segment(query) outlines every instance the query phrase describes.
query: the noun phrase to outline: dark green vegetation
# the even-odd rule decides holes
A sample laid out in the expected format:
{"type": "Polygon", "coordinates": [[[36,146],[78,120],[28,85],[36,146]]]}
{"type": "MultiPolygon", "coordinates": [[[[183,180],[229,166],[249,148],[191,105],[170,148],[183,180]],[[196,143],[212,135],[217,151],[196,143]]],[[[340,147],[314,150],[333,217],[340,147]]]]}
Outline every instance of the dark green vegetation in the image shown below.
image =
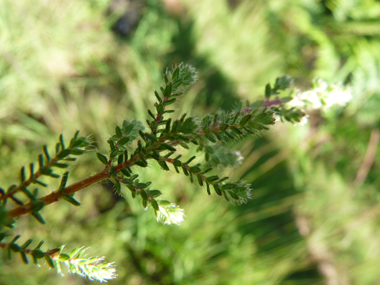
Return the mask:
{"type": "MultiPolygon", "coordinates": [[[[323,284],[327,282],[342,284],[377,284],[380,278],[377,267],[380,261],[379,222],[379,156],[373,151],[378,142],[379,115],[380,5],[377,1],[241,1],[232,6],[222,0],[218,6],[212,0],[186,1],[165,7],[158,1],[148,0],[136,30],[127,38],[114,35],[111,28],[117,19],[114,15],[105,16],[108,3],[104,1],[55,1],[31,3],[2,0],[0,12],[0,185],[10,185],[18,180],[20,166],[36,160],[42,145],[54,146],[58,133],[63,133],[68,138],[78,129],[83,134],[93,134],[100,152],[108,148],[106,141],[124,119],[146,121],[146,109],[153,106],[152,92],[161,82],[161,74],[167,66],[184,61],[196,66],[200,79],[178,106],[180,115],[185,112],[201,117],[220,108],[229,111],[240,100],[255,101],[263,96],[263,85],[284,73],[292,75],[301,87],[308,87],[312,78],[318,75],[330,82],[339,80],[352,85],[354,97],[348,108],[310,114],[310,124],[300,127],[284,124],[273,129],[264,137],[256,140],[248,139],[233,148],[240,149],[245,159],[239,167],[221,173],[253,184],[252,200],[238,208],[207,194],[204,188],[197,188],[175,172],[164,174],[158,165],[147,168],[140,177],[153,180],[157,189],[165,189],[168,200],[178,202],[185,210],[187,216],[181,227],[158,224],[151,213],[145,213],[140,204],[127,195],[125,200],[120,199],[108,185],[98,185],[80,192],[75,197],[83,206],[75,208],[68,203],[57,203],[41,211],[48,226],[43,226],[30,217],[20,217],[17,229],[22,237],[45,241],[45,246],[53,248],[65,243],[68,250],[82,245],[91,247],[88,251],[90,255],[105,255],[108,261],[116,261],[119,277],[112,283],[119,284],[323,284]]],[[[1,259],[0,279],[2,284],[86,284],[85,280],[75,276],[59,277],[45,266],[37,270],[33,265],[23,265],[18,255],[9,263],[1,259]]],[[[95,155],[83,156],[70,171],[69,184],[102,169],[95,155]]]]}

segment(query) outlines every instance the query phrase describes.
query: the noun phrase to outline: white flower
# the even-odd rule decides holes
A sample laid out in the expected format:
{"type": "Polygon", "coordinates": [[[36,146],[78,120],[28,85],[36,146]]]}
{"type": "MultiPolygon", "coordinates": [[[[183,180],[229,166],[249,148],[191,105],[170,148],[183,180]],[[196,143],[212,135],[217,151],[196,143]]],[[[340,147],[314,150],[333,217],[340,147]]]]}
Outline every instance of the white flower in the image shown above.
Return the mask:
{"type": "Polygon", "coordinates": [[[175,224],[180,225],[181,222],[184,221],[185,213],[184,215],[184,210],[178,207],[178,206],[173,203],[163,203],[159,204],[159,210],[160,211],[156,212],[157,221],[162,223],[165,224],[175,224]]]}
{"type": "Polygon", "coordinates": [[[299,90],[295,90],[296,95],[294,97],[291,101],[287,103],[289,106],[301,108],[305,110],[308,109],[328,109],[335,105],[341,106],[345,106],[352,98],[352,96],[350,88],[342,85],[341,83],[328,85],[324,80],[320,79],[315,79],[313,82],[313,89],[303,92],[299,90]]]}
{"type": "Polygon", "coordinates": [[[347,87],[346,88],[342,88],[342,86],[333,86],[336,87],[332,89],[324,99],[327,108],[328,108],[334,105],[343,106],[345,106],[352,98],[351,90],[347,87]]]}
{"type": "Polygon", "coordinates": [[[302,126],[308,123],[308,121],[309,115],[306,115],[302,117],[300,121],[300,122],[295,123],[294,125],[298,126],[302,126]]]}
{"type": "Polygon", "coordinates": [[[244,160],[244,157],[242,156],[240,151],[235,151],[235,154],[237,158],[236,157],[236,162],[239,166],[244,160]]]}

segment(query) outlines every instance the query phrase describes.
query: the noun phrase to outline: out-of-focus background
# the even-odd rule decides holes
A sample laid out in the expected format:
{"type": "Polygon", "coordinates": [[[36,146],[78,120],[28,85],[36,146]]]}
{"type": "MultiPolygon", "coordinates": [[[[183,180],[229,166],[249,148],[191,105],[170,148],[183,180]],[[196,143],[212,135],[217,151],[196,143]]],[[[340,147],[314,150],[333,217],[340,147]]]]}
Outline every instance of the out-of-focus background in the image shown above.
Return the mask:
{"type": "MultiPolygon", "coordinates": [[[[43,144],[52,147],[61,132],[68,138],[78,129],[83,134],[93,134],[99,150],[105,152],[107,139],[124,119],[146,120],[146,111],[154,102],[153,91],[160,86],[162,73],[166,67],[183,61],[197,67],[200,80],[176,106],[180,111],[199,116],[221,109],[229,110],[239,100],[253,101],[262,98],[265,84],[284,74],[293,75],[299,88],[309,88],[313,77],[352,85],[353,98],[347,107],[312,113],[308,125],[278,124],[263,137],[248,139],[230,147],[239,148],[245,159],[239,167],[223,171],[231,177],[244,179],[253,185],[252,200],[240,207],[233,206],[189,182],[181,175],[165,172],[153,165],[140,175],[152,179],[156,188],[185,209],[187,217],[181,226],[168,226],[157,223],[153,214],[128,196],[124,200],[97,184],[75,195],[83,206],[76,207],[64,202],[58,202],[41,211],[48,225],[42,226],[31,217],[21,217],[13,234],[21,234],[20,243],[29,238],[46,241],[45,248],[53,248],[65,243],[68,250],[80,246],[90,246],[89,254],[105,255],[107,261],[115,261],[118,275],[110,284],[287,284],[380,284],[380,156],[376,149],[379,139],[380,115],[380,2],[373,0],[228,0],[112,0],[46,0],[29,1],[0,0],[0,185],[4,188],[17,181],[20,167],[36,160],[43,144]]],[[[91,284],[81,277],[68,275],[61,277],[46,266],[23,265],[18,255],[9,263],[2,251],[0,265],[0,284],[91,284]]],[[[103,169],[93,153],[80,158],[71,168],[70,183],[103,169]]]]}

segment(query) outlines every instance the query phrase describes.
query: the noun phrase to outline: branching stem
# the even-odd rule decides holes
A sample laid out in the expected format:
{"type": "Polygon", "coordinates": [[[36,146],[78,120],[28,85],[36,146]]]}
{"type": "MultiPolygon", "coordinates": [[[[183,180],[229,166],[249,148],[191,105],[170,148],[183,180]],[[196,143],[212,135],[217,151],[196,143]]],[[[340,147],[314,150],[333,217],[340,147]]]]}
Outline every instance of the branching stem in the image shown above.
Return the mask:
{"type": "MultiPolygon", "coordinates": [[[[92,176],[88,177],[73,184],[65,188],[65,190],[61,192],[54,192],[39,199],[39,200],[43,201],[46,205],[53,203],[57,201],[61,198],[64,193],[68,195],[73,194],[93,184],[101,181],[110,177],[108,165],[105,169],[92,176]]],[[[26,204],[9,211],[8,218],[12,219],[17,217],[31,212],[31,207],[32,203],[30,202],[26,204]]]]}

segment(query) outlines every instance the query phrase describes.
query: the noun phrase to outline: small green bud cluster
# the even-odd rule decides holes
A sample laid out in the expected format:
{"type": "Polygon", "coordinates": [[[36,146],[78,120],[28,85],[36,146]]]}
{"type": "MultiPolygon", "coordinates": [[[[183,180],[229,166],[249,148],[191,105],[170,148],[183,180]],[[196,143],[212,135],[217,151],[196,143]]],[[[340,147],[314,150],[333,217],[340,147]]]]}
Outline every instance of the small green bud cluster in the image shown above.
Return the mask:
{"type": "Polygon", "coordinates": [[[39,266],[39,261],[43,259],[47,263],[50,268],[55,268],[59,274],[63,275],[62,270],[61,263],[66,265],[70,273],[79,275],[87,278],[90,280],[96,280],[101,282],[105,282],[116,277],[115,270],[113,263],[107,263],[103,262],[103,258],[93,257],[88,258],[84,256],[85,248],[81,247],[73,250],[68,254],[62,253],[64,247],[52,249],[47,251],[40,250],[45,241],[40,241],[34,249],[28,249],[33,240],[31,239],[27,240],[24,244],[20,245],[16,243],[20,236],[18,235],[12,239],[11,243],[5,243],[1,242],[5,236],[3,233],[0,237],[0,248],[6,249],[8,253],[8,259],[11,260],[13,253],[19,253],[24,263],[28,265],[29,261],[28,256],[32,258],[34,263],[39,266]]]}

